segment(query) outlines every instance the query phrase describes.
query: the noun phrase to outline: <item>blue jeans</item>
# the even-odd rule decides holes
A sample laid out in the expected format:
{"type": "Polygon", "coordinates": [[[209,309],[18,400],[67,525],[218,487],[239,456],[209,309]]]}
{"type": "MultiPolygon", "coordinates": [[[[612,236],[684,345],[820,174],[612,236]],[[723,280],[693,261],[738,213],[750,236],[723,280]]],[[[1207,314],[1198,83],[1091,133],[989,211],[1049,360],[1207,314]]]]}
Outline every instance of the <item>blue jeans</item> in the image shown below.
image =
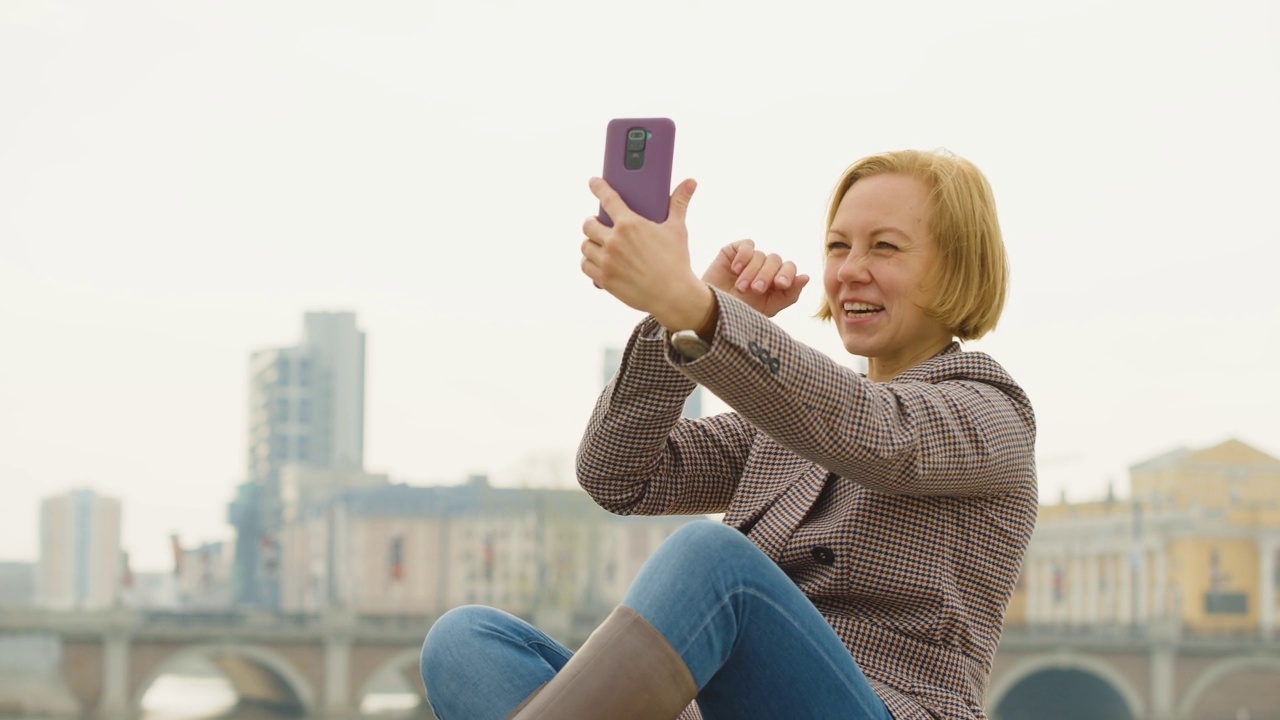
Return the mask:
{"type": "MultiPolygon", "coordinates": [[[[768,718],[890,720],[890,714],[829,624],[780,568],[737,530],[711,521],[693,521],[672,534],[645,563],[623,600],[662,634],[683,659],[700,691],[696,699],[705,720],[768,718]]],[[[450,610],[433,625],[424,642],[420,668],[430,704],[440,720],[503,720],[516,706],[563,667],[572,654],[567,648],[518,618],[490,607],[466,606],[450,610]]]]}

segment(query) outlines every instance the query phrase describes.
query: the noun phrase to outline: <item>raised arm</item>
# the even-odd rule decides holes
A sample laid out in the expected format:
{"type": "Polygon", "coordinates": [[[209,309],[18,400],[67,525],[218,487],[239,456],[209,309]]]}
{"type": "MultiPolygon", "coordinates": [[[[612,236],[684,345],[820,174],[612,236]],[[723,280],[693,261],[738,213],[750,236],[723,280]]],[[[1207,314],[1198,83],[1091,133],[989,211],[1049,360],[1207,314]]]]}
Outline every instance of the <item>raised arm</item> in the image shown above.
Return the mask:
{"type": "MultiPolygon", "coordinates": [[[[583,225],[582,270],[597,285],[628,305],[648,313],[668,330],[693,330],[712,347],[693,362],[676,355],[664,339],[667,362],[723,399],[743,420],[792,452],[843,476],[884,492],[915,495],[973,495],[1005,492],[1034,481],[1034,417],[1025,395],[996,362],[979,353],[958,353],[954,346],[927,360],[898,371],[889,382],[871,382],[786,334],[765,316],[795,302],[801,283],[793,268],[739,245],[740,253],[723,253],[712,266],[729,267],[722,277],[697,279],[689,268],[686,210],[695,185],[687,180],[673,192],[667,221],[656,225],[630,211],[607,183],[594,179],[590,187],[615,223],[611,228],[590,217],[583,225]],[[740,255],[750,255],[754,260],[742,267],[740,255]],[[739,295],[755,301],[751,307],[739,295]]],[[[870,289],[881,272],[895,282],[877,290],[886,306],[859,300],[874,312],[920,313],[920,300],[893,283],[923,282],[938,250],[928,228],[929,187],[911,176],[891,176],[861,183],[841,201],[829,228],[839,241],[829,244],[824,280],[839,288],[870,289]],[[886,231],[894,235],[892,243],[880,236],[886,231]]],[[[681,446],[655,451],[670,433],[679,408],[669,404],[666,424],[654,421],[661,413],[640,410],[641,423],[625,412],[608,449],[625,450],[619,439],[632,425],[641,427],[640,449],[626,468],[684,476],[664,463],[680,461],[681,446]]],[[[895,352],[943,346],[958,331],[926,325],[888,343],[895,352]]],[[[666,498],[693,496],[675,486],[649,503],[642,490],[629,496],[629,502],[646,509],[674,507],[666,498]]],[[[724,466],[740,468],[745,454],[731,456],[724,466]]],[[[717,500],[733,486],[721,486],[717,500]]]]}
{"type": "Polygon", "coordinates": [[[663,329],[649,318],[638,326],[626,347],[618,375],[601,393],[577,452],[577,474],[580,484],[602,507],[614,513],[651,515],[715,513],[725,511],[741,476],[754,436],[754,429],[735,412],[696,420],[680,419],[680,411],[694,385],[666,361],[663,329]]]}
{"type": "Polygon", "coordinates": [[[754,426],[786,448],[842,476],[879,491],[911,495],[977,495],[1004,492],[1026,482],[1034,456],[1035,420],[1026,396],[996,362],[981,353],[945,352],[887,383],[874,383],[791,337],[777,325],[729,295],[716,291],[719,310],[711,351],[696,361],[686,361],[668,350],[668,360],[691,379],[704,385],[754,426]]]}

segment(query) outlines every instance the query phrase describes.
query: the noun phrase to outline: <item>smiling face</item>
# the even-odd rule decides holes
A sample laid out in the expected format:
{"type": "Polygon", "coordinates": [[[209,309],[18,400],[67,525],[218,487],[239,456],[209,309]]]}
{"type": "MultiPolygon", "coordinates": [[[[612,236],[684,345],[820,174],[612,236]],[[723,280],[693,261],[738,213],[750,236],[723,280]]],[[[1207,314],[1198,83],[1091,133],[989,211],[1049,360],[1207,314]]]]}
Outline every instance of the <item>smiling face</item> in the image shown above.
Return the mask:
{"type": "Polygon", "coordinates": [[[858,179],[845,193],[832,220],[827,239],[824,283],[829,309],[845,347],[851,353],[868,358],[868,376],[873,380],[888,380],[908,368],[938,353],[950,343],[953,333],[924,310],[934,304],[933,290],[927,286],[938,259],[938,250],[929,230],[930,209],[929,188],[921,181],[903,174],[882,174],[858,179]]]}

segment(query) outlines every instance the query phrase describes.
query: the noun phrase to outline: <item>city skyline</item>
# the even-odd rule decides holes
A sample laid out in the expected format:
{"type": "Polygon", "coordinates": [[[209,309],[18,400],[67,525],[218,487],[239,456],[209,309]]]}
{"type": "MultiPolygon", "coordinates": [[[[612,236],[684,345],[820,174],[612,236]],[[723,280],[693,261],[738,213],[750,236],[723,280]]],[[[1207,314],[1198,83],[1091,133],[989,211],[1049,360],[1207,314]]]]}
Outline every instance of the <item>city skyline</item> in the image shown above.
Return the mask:
{"type": "MultiPolygon", "coordinates": [[[[671,116],[677,124],[675,175],[700,181],[689,211],[690,253],[698,273],[723,244],[748,236],[816,278],[776,323],[800,340],[852,366],[831,327],[812,318],[821,298],[821,226],[831,186],[853,159],[886,149],[944,147],[975,162],[992,181],[1013,271],[1008,306],[997,331],[965,348],[990,353],[1028,393],[1037,413],[1041,498],[1081,500],[1126,491],[1127,466],[1181,445],[1208,446],[1231,436],[1280,456],[1280,391],[1270,364],[1280,349],[1280,306],[1270,288],[1280,249],[1271,210],[1280,191],[1280,61],[1276,6],[1263,0],[1176,3],[809,4],[758,14],[722,1],[648,3],[645,13],[575,0],[532,6],[497,0],[380,3],[375,6],[76,2],[28,0],[0,5],[0,89],[9,100],[0,154],[0,317],[8,343],[0,358],[0,560],[34,558],[40,497],[84,486],[123,501],[124,543],[138,572],[170,564],[169,533],[195,543],[229,537],[225,508],[245,479],[247,354],[293,341],[300,313],[336,309],[357,312],[368,339],[365,469],[416,484],[453,482],[482,471],[498,486],[572,482],[572,456],[598,393],[600,348],[623,345],[639,315],[594,288],[578,269],[581,221],[597,209],[585,181],[601,169],[604,130],[610,117],[671,116]],[[619,65],[614,28],[626,28],[640,72],[619,65]]],[[[704,415],[726,409],[707,392],[704,415]]]]}
{"type": "MultiPolygon", "coordinates": [[[[49,598],[24,599],[6,584],[7,667],[26,674],[0,694],[31,709],[60,698],[71,708],[116,708],[189,665],[194,654],[208,659],[230,694],[307,710],[311,697],[333,709],[362,699],[381,668],[416,670],[420,638],[433,617],[462,604],[484,603],[526,618],[574,647],[621,598],[644,562],[665,537],[695,516],[617,518],[574,491],[496,488],[477,475],[458,487],[412,487],[385,484],[349,489],[313,504],[288,529],[280,622],[263,623],[261,611],[230,607],[228,568],[219,562],[220,547],[183,549],[183,572],[146,578],[148,588],[115,596],[118,604],[70,608],[49,598]],[[377,654],[345,655],[373,638],[377,654]],[[324,663],[325,673],[295,672],[324,663]],[[334,681],[349,692],[329,692],[334,681]]],[[[1238,717],[1277,709],[1273,686],[1280,659],[1271,653],[1280,624],[1280,460],[1235,439],[1209,447],[1164,452],[1132,467],[1135,494],[1131,502],[1112,497],[1093,502],[1043,506],[1008,610],[985,701],[995,717],[1238,717]]],[[[88,502],[75,494],[61,498],[64,516],[88,502]]],[[[421,695],[421,687],[410,683],[405,700],[421,695]]],[[[1,564],[7,579],[20,578],[1,564]]]]}

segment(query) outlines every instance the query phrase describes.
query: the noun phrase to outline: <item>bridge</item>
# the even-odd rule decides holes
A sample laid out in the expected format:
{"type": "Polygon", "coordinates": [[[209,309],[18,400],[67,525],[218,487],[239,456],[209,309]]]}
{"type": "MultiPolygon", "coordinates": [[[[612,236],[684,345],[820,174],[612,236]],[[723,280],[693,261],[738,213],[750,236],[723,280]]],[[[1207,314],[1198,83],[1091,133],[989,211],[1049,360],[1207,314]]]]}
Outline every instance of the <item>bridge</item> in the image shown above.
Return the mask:
{"type": "Polygon", "coordinates": [[[225,675],[243,702],[287,714],[329,717],[354,717],[373,677],[389,670],[400,674],[422,693],[417,667],[421,643],[434,617],[357,617],[342,613],[306,616],[247,612],[203,613],[164,613],[115,610],[79,613],[32,611],[0,614],[0,636],[41,635],[59,638],[61,678],[85,717],[109,719],[138,717],[144,696],[156,680],[195,656],[214,663],[225,675]]]}
{"type": "Polygon", "coordinates": [[[987,709],[993,720],[1053,719],[1128,720],[1257,720],[1280,717],[1280,640],[1261,632],[1203,635],[1186,632],[1175,622],[1140,625],[1006,626],[989,681],[987,709]],[[1029,693],[1034,688],[1041,692],[1047,682],[1055,685],[1063,707],[1046,708],[1044,693],[1029,693]]]}
{"type": "MultiPolygon", "coordinates": [[[[243,701],[287,713],[328,718],[354,717],[375,675],[397,672],[422,694],[417,668],[420,644],[435,617],[358,617],[338,612],[319,615],[228,613],[183,614],[115,610],[92,613],[26,611],[0,613],[0,636],[53,636],[61,643],[60,668],[63,682],[85,716],[105,720],[136,717],[150,685],[192,656],[209,659],[223,671],[243,701]]],[[[1042,695],[1031,691],[1049,681],[1072,699],[1056,717],[1098,720],[1205,720],[1280,717],[1280,641],[1262,634],[1199,636],[1183,633],[1176,625],[1039,627],[1007,627],[994,664],[987,709],[994,720],[1050,717],[1042,695]]],[[[558,636],[576,647],[600,618],[582,618],[563,623],[558,636]]]]}

